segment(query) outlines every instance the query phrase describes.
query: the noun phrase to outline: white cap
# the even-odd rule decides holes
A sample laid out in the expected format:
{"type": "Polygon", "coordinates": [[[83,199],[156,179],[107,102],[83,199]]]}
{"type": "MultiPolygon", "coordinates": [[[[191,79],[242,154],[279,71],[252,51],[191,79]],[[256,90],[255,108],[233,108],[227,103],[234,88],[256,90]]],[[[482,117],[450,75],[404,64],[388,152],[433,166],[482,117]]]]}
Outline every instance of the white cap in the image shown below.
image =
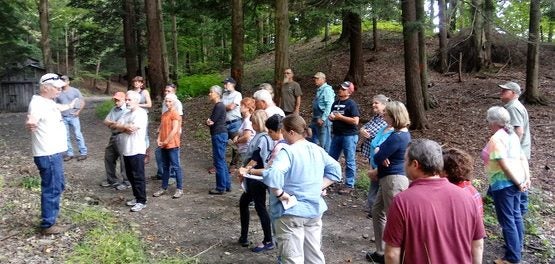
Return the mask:
{"type": "Polygon", "coordinates": [[[56,74],[52,73],[47,73],[40,78],[40,80],[39,84],[49,84],[59,88],[63,87],[66,84],[64,80],[62,80],[60,76],[56,74]]]}
{"type": "Polygon", "coordinates": [[[508,82],[504,84],[498,85],[500,88],[513,91],[515,94],[520,95],[521,93],[521,89],[519,85],[517,83],[509,81],[510,82],[508,82]]]}

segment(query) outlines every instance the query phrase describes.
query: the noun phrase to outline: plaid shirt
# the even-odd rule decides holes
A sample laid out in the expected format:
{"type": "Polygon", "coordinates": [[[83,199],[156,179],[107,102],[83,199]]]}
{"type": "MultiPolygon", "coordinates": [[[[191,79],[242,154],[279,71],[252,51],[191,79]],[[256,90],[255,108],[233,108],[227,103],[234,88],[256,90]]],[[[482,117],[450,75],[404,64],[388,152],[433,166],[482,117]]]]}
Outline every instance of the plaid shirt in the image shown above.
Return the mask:
{"type": "Polygon", "coordinates": [[[371,152],[370,145],[372,140],[380,129],[386,126],[387,126],[387,124],[384,120],[382,116],[378,115],[375,115],[370,121],[363,126],[363,130],[364,129],[370,134],[370,138],[367,139],[363,139],[362,147],[361,151],[363,156],[367,158],[371,157],[370,156],[370,150],[371,152]]]}

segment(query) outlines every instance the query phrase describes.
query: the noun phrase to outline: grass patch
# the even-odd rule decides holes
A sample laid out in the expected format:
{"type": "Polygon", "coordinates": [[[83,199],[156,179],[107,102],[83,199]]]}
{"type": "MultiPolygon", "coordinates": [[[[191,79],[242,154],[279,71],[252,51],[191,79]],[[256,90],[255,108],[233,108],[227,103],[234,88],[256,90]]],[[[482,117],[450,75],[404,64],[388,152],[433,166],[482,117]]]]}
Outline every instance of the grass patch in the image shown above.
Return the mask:
{"type": "Polygon", "coordinates": [[[211,139],[210,133],[209,130],[208,130],[203,127],[198,127],[194,130],[193,135],[194,139],[198,140],[199,141],[210,141],[211,139]]]}
{"type": "Polygon", "coordinates": [[[104,119],[108,114],[114,105],[113,101],[111,100],[107,100],[97,106],[95,110],[96,115],[99,119],[104,120],[104,119]]]}
{"type": "Polygon", "coordinates": [[[359,170],[359,171],[356,183],[355,184],[355,188],[362,191],[367,192],[370,186],[371,182],[368,176],[367,175],[368,171],[365,169],[361,169],[363,170],[359,170]]]}
{"type": "Polygon", "coordinates": [[[221,82],[223,79],[221,75],[214,73],[210,74],[197,74],[193,75],[185,76],[179,79],[178,82],[179,89],[177,89],[176,93],[179,99],[183,99],[187,97],[196,97],[208,94],[209,88],[213,85],[222,85],[221,82]]]}
{"type": "Polygon", "coordinates": [[[21,181],[21,186],[26,189],[33,190],[39,190],[41,186],[41,178],[38,176],[25,176],[21,181]]]}
{"type": "Polygon", "coordinates": [[[0,175],[0,190],[1,192],[4,186],[4,176],[2,175],[0,175]]]}

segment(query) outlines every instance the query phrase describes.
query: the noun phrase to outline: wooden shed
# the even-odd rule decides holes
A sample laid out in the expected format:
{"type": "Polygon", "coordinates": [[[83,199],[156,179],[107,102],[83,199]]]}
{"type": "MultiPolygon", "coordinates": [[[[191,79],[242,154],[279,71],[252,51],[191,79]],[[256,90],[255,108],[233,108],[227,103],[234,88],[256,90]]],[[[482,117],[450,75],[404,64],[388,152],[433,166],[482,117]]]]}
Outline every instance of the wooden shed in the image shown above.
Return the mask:
{"type": "Polygon", "coordinates": [[[39,87],[39,80],[42,75],[46,73],[44,68],[41,67],[38,60],[30,59],[30,58],[21,63],[19,63],[9,68],[0,74],[0,112],[24,112],[28,110],[28,105],[33,95],[38,93],[39,87]]]}

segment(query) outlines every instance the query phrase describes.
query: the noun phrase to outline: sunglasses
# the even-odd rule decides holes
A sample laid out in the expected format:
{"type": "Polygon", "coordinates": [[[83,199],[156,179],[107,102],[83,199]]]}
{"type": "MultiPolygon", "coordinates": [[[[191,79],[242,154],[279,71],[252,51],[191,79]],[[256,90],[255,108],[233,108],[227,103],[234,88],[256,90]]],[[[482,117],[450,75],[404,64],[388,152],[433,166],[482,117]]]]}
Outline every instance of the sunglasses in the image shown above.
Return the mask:
{"type": "Polygon", "coordinates": [[[51,77],[46,79],[41,82],[44,83],[51,80],[62,80],[62,78],[58,76],[54,76],[56,77],[51,77]]]}

